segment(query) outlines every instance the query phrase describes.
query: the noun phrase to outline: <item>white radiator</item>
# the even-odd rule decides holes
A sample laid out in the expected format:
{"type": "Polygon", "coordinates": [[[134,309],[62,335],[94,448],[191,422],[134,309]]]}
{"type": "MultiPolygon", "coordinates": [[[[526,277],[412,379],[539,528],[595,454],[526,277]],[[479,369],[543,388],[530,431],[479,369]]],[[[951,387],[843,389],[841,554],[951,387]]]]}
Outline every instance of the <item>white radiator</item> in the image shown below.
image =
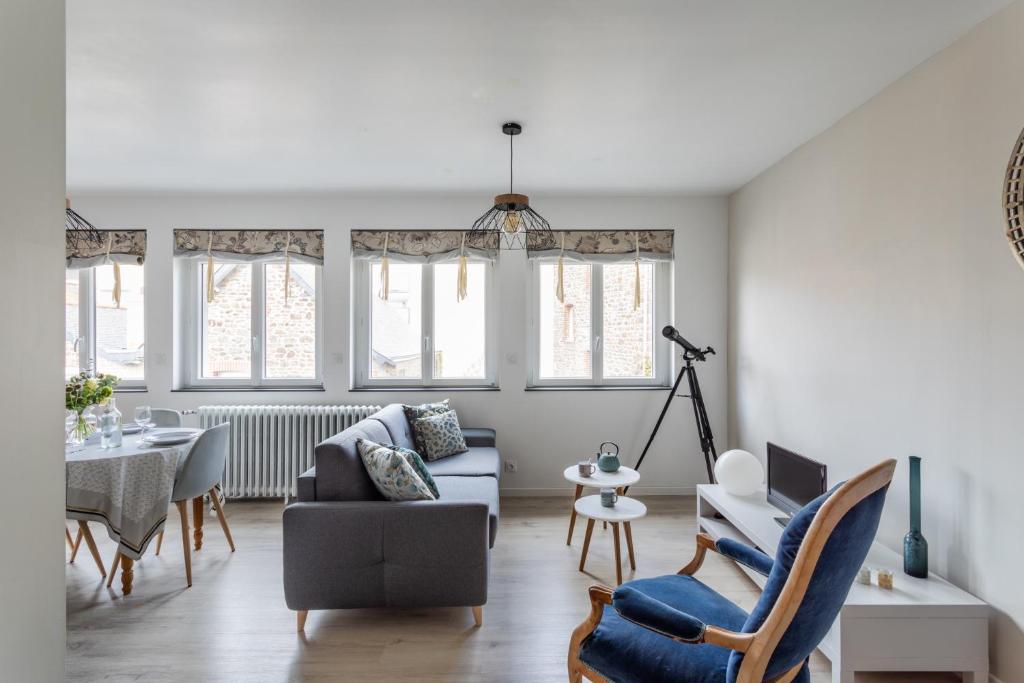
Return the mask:
{"type": "Polygon", "coordinates": [[[198,407],[200,427],[207,428],[226,422],[230,423],[229,451],[223,484],[225,496],[233,498],[287,497],[296,495],[296,477],[314,465],[314,446],[379,410],[380,406],[338,406],[304,405],[277,406],[261,405],[217,405],[198,407]]]}

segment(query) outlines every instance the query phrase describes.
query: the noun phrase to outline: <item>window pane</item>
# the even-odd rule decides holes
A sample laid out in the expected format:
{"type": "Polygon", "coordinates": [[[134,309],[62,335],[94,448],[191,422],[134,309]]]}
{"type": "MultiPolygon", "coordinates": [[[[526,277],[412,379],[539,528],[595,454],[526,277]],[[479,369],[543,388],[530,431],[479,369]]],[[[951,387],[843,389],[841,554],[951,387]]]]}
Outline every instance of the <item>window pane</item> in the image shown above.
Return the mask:
{"type": "Polygon", "coordinates": [[[460,302],[457,297],[458,263],[434,265],[434,340],[433,377],[439,379],[484,379],[486,374],[486,265],[482,263],[467,263],[467,297],[460,302]]]}
{"type": "Polygon", "coordinates": [[[65,351],[64,355],[65,373],[66,379],[80,372],[80,365],[79,354],[75,347],[79,332],[79,270],[66,270],[65,293],[65,351]]]}
{"type": "Polygon", "coordinates": [[[265,264],[265,376],[269,378],[295,378],[308,379],[316,377],[316,284],[317,266],[303,263],[291,263],[290,270],[288,300],[286,305],[284,288],[285,264],[265,264]]]}
{"type": "Polygon", "coordinates": [[[95,347],[97,372],[117,375],[123,380],[144,380],[145,334],[144,291],[144,267],[135,265],[121,265],[121,297],[119,306],[113,301],[114,278],[112,265],[95,267],[96,334],[95,347]]]}
{"type": "Polygon", "coordinates": [[[555,295],[557,283],[557,265],[544,263],[540,265],[540,378],[584,378],[592,378],[591,331],[592,270],[590,265],[565,263],[563,272],[564,302],[559,302],[555,295]]]}
{"type": "Polygon", "coordinates": [[[654,310],[653,289],[654,263],[640,263],[641,300],[639,308],[634,308],[636,275],[635,264],[625,264],[609,264],[603,266],[603,327],[602,338],[603,360],[603,377],[608,378],[654,378],[653,333],[653,320],[654,310]]]}
{"type": "Polygon", "coordinates": [[[251,375],[251,297],[252,291],[251,264],[214,263],[215,298],[213,302],[206,302],[206,264],[202,263],[200,292],[204,316],[203,322],[202,378],[215,378],[249,379],[251,375]]]}
{"type": "Polygon", "coordinates": [[[390,263],[389,268],[389,298],[386,302],[379,297],[380,285],[380,263],[374,263],[371,269],[371,299],[370,378],[421,378],[421,356],[422,314],[421,265],[390,263]]]}

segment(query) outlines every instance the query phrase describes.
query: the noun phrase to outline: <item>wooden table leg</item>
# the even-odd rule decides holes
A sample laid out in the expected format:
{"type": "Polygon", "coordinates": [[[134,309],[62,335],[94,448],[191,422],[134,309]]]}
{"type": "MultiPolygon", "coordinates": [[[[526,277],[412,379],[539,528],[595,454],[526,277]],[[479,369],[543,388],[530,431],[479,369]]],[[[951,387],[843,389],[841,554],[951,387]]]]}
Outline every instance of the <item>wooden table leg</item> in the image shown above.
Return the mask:
{"type": "Polygon", "coordinates": [[[622,584],[622,574],[621,557],[619,531],[619,523],[613,521],[611,524],[613,532],[614,544],[617,586],[622,584]]]}
{"type": "Polygon", "coordinates": [[[106,578],[107,574],[93,537],[85,520],[78,520],[79,528],[88,547],[101,574],[102,578],[106,578]]]}
{"type": "Polygon", "coordinates": [[[194,548],[197,552],[201,549],[203,540],[203,524],[204,506],[203,495],[193,498],[193,523],[194,529],[193,533],[194,541],[194,548]]]}
{"type": "Polygon", "coordinates": [[[133,569],[134,560],[125,555],[121,554],[121,571],[122,593],[126,596],[132,593],[133,569]]]}
{"type": "Polygon", "coordinates": [[[591,540],[594,524],[594,518],[588,518],[588,520],[585,534],[585,538],[579,566],[579,571],[584,571],[585,563],[591,540]]]}
{"type": "Polygon", "coordinates": [[[623,522],[624,531],[627,544],[628,554],[631,568],[634,572],[636,570],[636,566],[633,543],[631,531],[631,522],[623,522]]]}
{"type": "Polygon", "coordinates": [[[575,501],[581,497],[583,489],[583,485],[577,484],[576,486],[571,515],[569,528],[566,545],[571,545],[572,538],[577,515],[575,508],[575,501]]]}

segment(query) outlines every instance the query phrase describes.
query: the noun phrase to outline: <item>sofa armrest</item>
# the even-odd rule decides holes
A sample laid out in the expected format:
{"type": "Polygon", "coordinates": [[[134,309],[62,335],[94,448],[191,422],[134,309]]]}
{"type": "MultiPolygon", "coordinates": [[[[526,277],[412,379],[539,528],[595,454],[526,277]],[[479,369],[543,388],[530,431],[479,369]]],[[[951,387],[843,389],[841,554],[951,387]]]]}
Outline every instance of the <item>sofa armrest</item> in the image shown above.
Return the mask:
{"type": "Polygon", "coordinates": [[[314,502],[316,499],[316,470],[315,466],[300,475],[297,479],[297,491],[296,496],[298,501],[303,502],[314,502]]]}
{"type": "Polygon", "coordinates": [[[484,502],[430,501],[399,502],[353,501],[333,502],[295,503],[284,510],[284,581],[286,604],[296,610],[391,606],[474,606],[486,603],[489,556],[488,508],[484,502]]]}
{"type": "Polygon", "coordinates": [[[468,447],[495,447],[496,443],[496,430],[488,428],[463,428],[462,431],[468,447]]]}

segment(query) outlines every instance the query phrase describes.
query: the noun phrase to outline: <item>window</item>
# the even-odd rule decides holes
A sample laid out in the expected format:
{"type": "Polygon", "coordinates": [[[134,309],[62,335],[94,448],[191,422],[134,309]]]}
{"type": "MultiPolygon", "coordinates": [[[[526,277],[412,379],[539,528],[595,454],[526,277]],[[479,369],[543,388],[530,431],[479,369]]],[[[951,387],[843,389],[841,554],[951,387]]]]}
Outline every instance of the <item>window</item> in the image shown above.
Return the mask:
{"type": "Polygon", "coordinates": [[[494,331],[496,323],[493,304],[492,264],[485,261],[470,261],[467,265],[467,297],[459,302],[457,295],[458,266],[456,262],[425,265],[393,262],[389,264],[389,296],[386,302],[379,297],[381,262],[360,260],[354,262],[355,384],[360,387],[384,386],[407,387],[442,386],[496,386],[494,331]]]}
{"type": "Polygon", "coordinates": [[[121,295],[120,306],[113,300],[114,276],[112,264],[90,268],[66,271],[65,286],[65,376],[69,377],[82,371],[93,370],[100,373],[114,374],[121,378],[120,388],[142,388],[145,383],[145,337],[144,266],[132,265],[120,265],[121,279],[121,295]]]}
{"type": "Polygon", "coordinates": [[[531,317],[530,386],[619,386],[668,385],[672,352],[667,344],[658,344],[658,329],[669,322],[669,263],[640,262],[641,301],[638,309],[634,305],[636,274],[634,263],[593,263],[563,262],[563,302],[556,297],[557,265],[550,260],[531,261],[533,270],[533,313],[531,317]]]}
{"type": "Polygon", "coordinates": [[[186,386],[251,388],[272,387],[318,388],[322,385],[320,332],[321,266],[292,261],[289,265],[288,296],[285,300],[285,266],[284,262],[248,263],[213,261],[214,301],[206,301],[207,263],[203,261],[186,261],[182,266],[188,270],[188,286],[183,295],[188,303],[187,318],[190,322],[186,355],[189,360],[186,386]]]}

